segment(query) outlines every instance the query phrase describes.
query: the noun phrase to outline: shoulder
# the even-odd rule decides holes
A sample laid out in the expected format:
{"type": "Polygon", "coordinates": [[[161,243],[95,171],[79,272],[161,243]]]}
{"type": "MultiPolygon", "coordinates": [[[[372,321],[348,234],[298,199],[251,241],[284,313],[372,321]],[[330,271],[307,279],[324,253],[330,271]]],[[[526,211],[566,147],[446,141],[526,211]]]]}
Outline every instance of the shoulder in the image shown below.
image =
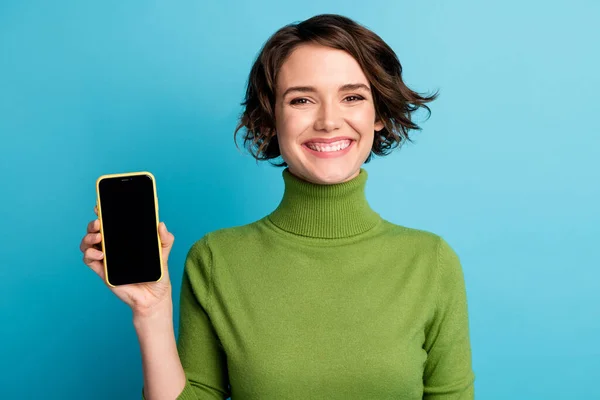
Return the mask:
{"type": "Polygon", "coordinates": [[[209,283],[212,279],[213,269],[213,265],[219,258],[222,254],[232,254],[239,252],[249,236],[250,238],[257,229],[253,223],[247,225],[224,228],[206,233],[198,239],[194,241],[189,248],[185,257],[185,263],[184,274],[188,275],[193,284],[200,282],[208,293],[209,283]]]}
{"type": "Polygon", "coordinates": [[[461,268],[459,256],[449,242],[443,235],[424,229],[419,229],[396,224],[384,220],[385,225],[380,238],[376,238],[379,243],[385,243],[390,248],[395,248],[403,254],[414,260],[421,259],[425,259],[435,273],[439,274],[450,273],[460,273],[456,270],[461,268]]]}
{"type": "Polygon", "coordinates": [[[436,253],[440,247],[442,242],[446,243],[442,236],[431,231],[397,224],[386,220],[383,220],[384,229],[382,231],[384,235],[395,242],[401,242],[420,251],[431,251],[436,253]]]}
{"type": "Polygon", "coordinates": [[[386,230],[387,234],[394,239],[394,243],[400,243],[401,247],[400,252],[410,260],[418,263],[419,260],[425,262],[418,264],[426,267],[438,297],[445,296],[452,296],[456,294],[464,292],[465,283],[462,262],[454,248],[444,236],[428,230],[412,228],[391,223],[386,221],[388,225],[386,230]]]}
{"type": "Polygon", "coordinates": [[[210,252],[218,249],[221,250],[234,250],[239,249],[242,245],[260,234],[261,229],[259,220],[248,224],[218,229],[208,232],[193,243],[190,249],[190,253],[201,252],[210,252]]]}

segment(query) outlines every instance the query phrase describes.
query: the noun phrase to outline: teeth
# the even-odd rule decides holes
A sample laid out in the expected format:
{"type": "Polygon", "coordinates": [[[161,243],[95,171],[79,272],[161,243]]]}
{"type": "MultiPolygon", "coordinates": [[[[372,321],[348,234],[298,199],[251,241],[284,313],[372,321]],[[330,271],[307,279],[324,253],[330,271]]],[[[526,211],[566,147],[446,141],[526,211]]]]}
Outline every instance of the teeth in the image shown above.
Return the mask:
{"type": "Polygon", "coordinates": [[[328,152],[339,151],[346,148],[350,145],[351,141],[349,140],[343,140],[341,141],[340,141],[324,145],[320,145],[313,143],[308,143],[307,146],[313,150],[321,152],[328,152]]]}

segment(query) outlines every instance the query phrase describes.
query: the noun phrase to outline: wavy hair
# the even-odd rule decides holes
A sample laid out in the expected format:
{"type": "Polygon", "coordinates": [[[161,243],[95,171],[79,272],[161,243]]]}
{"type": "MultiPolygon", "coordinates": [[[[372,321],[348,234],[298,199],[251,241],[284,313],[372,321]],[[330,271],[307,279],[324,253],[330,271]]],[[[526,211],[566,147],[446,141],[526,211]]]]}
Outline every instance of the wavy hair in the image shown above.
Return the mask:
{"type": "MultiPolygon", "coordinates": [[[[238,148],[237,138],[239,129],[245,128],[244,145],[256,160],[273,160],[281,155],[275,129],[275,100],[277,73],[285,60],[296,46],[306,43],[312,43],[346,51],[358,62],[371,86],[377,120],[382,121],[384,126],[382,130],[376,131],[371,151],[365,163],[369,162],[374,154],[381,156],[387,155],[395,148],[400,146],[407,140],[412,142],[408,134],[410,130],[422,130],[419,126],[412,121],[412,113],[423,106],[431,116],[431,109],[425,104],[439,97],[437,92],[430,96],[423,96],[407,87],[402,78],[402,67],[395,52],[375,33],[349,18],[334,14],[321,14],[298,23],[288,24],[273,34],[263,46],[250,71],[244,100],[241,104],[244,108],[234,132],[234,142],[238,148]]],[[[282,167],[288,166],[285,161],[279,164],[268,161],[275,166],[282,167]]]]}

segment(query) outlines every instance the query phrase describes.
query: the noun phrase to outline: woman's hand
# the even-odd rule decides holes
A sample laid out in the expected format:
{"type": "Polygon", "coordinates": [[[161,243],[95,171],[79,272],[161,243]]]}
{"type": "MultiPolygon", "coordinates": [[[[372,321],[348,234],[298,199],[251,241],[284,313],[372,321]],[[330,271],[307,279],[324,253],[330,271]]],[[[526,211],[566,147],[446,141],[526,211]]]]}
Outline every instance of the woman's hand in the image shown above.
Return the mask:
{"type": "MultiPolygon", "coordinates": [[[[162,250],[163,264],[163,278],[158,282],[143,283],[123,285],[112,287],[107,284],[107,286],[117,297],[130,306],[135,316],[145,317],[163,309],[161,307],[172,307],[171,286],[168,270],[168,259],[174,240],[174,235],[167,231],[166,225],[162,222],[159,225],[159,233],[162,250]]],[[[103,260],[103,254],[101,250],[101,242],[100,223],[99,219],[95,219],[88,224],[86,234],[81,241],[80,248],[83,254],[84,263],[88,266],[106,283],[103,260]]],[[[98,216],[98,210],[96,205],[94,211],[98,216]]]]}

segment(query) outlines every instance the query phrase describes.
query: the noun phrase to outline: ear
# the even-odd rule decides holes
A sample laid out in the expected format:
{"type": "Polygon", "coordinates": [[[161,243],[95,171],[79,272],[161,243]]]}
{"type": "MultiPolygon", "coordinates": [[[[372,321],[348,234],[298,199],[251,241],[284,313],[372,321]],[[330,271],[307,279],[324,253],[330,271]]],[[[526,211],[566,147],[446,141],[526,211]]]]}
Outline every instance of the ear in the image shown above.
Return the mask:
{"type": "Polygon", "coordinates": [[[374,126],[374,130],[378,132],[382,130],[385,127],[382,121],[378,119],[377,121],[376,119],[374,126]]]}

